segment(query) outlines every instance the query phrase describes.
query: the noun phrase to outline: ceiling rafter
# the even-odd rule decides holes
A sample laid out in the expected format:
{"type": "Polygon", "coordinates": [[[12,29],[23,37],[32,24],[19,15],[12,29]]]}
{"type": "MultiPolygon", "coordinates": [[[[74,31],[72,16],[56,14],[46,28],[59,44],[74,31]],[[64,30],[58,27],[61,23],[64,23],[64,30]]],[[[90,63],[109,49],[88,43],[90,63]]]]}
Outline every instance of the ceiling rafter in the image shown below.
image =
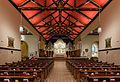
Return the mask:
{"type": "Polygon", "coordinates": [[[33,24],[35,25],[39,24],[42,20],[43,21],[50,16],[56,12],[55,10],[54,12],[53,12],[45,17],[41,20],[36,23],[37,24],[33,24]]]}
{"type": "Polygon", "coordinates": [[[74,7],[76,7],[76,0],[74,0],[74,7]]]}
{"type": "Polygon", "coordinates": [[[86,26],[86,24],[76,18],[67,12],[65,11],[63,11],[73,18],[85,26],[86,26]]]}
{"type": "Polygon", "coordinates": [[[58,35],[65,35],[72,39],[73,40],[88,27],[89,23],[90,25],[92,21],[93,22],[96,17],[97,15],[98,17],[98,13],[99,9],[101,11],[113,0],[108,0],[101,2],[97,2],[94,0],[84,0],[79,2],[79,0],[51,0],[49,3],[49,0],[23,0],[25,1],[19,0],[20,1],[14,0],[9,0],[17,9],[23,13],[27,21],[30,22],[37,32],[40,32],[47,40],[50,39],[51,36],[58,35]],[[24,11],[34,11],[30,13],[23,12],[24,11]],[[34,24],[34,20],[38,21],[34,24]],[[40,16],[42,17],[37,19],[38,16],[40,16]],[[80,16],[82,16],[82,18],[77,18],[80,16]],[[44,15],[44,13],[45,13],[47,14],[44,15]],[[78,14],[77,15],[77,16],[74,15],[78,14]],[[71,12],[73,13],[68,13],[71,12]],[[43,15],[42,13],[43,12],[43,15]],[[40,29],[42,30],[39,30],[40,29]]]}
{"type": "Polygon", "coordinates": [[[21,7],[25,5],[29,2],[30,2],[30,0],[26,0],[25,2],[19,5],[19,7],[21,7]]]}
{"type": "MultiPolygon", "coordinates": [[[[49,27],[49,25],[43,26],[45,25],[35,25],[35,27],[49,27]]],[[[85,26],[81,26],[73,25],[75,26],[72,25],[70,26],[74,28],[75,27],[80,27],[80,28],[85,26]]],[[[65,27],[65,25],[61,25],[61,27],[65,27]]],[[[59,27],[57,24],[56,27],[59,27]]]]}
{"type": "Polygon", "coordinates": [[[92,20],[91,18],[79,11],[75,11],[78,13],[86,17],[87,19],[92,20]]]}
{"type": "MultiPolygon", "coordinates": [[[[50,20],[44,24],[44,26],[54,20],[55,19],[52,19],[50,20]]],[[[53,18],[55,18],[59,17],[57,16],[55,17],[53,18]]],[[[40,25],[35,25],[37,27],[40,25]]],[[[45,26],[48,27],[50,26],[45,26]]]]}
{"type": "Polygon", "coordinates": [[[55,10],[60,11],[58,10],[65,11],[73,11],[77,10],[82,11],[98,11],[100,9],[98,8],[66,8],[68,7],[64,8],[52,7],[51,8],[43,7],[18,7],[22,10],[47,10],[48,11],[55,10]]]}
{"type": "Polygon", "coordinates": [[[61,27],[61,16],[62,12],[63,11],[59,10],[59,27],[61,27]]]}
{"type": "MultiPolygon", "coordinates": [[[[86,27],[84,26],[78,26],[74,23],[68,19],[65,20],[70,21],[68,22],[73,24],[69,26],[73,27],[86,27]],[[75,26],[72,26],[73,25],[75,26]]],[[[66,18],[64,16],[61,17],[66,18]]],[[[77,19],[76,22],[78,21],[77,19]]],[[[62,24],[64,23],[63,21],[62,24]]]]}
{"type": "Polygon", "coordinates": [[[58,4],[56,2],[59,0],[56,1],[52,0],[53,2],[56,6],[57,8],[58,4]]]}
{"type": "MultiPolygon", "coordinates": [[[[69,14],[66,18],[65,17],[63,22],[61,22],[61,26],[63,23],[64,22],[65,22],[69,16],[69,14]]],[[[62,15],[62,17],[63,17],[63,16],[62,15]]]]}
{"type": "MultiPolygon", "coordinates": [[[[53,15],[51,15],[51,16],[56,23],[59,24],[59,23],[53,15]]],[[[58,15],[58,17],[59,17],[59,16],[58,15]]]]}
{"type": "MultiPolygon", "coordinates": [[[[64,34],[67,35],[65,34],[71,35],[70,32],[72,31],[66,32],[65,31],[65,29],[68,30],[67,28],[63,29],[64,28],[60,28],[61,29],[63,30],[61,31],[66,33],[64,34]]],[[[43,35],[50,34],[54,32],[57,32],[55,31],[51,32],[43,33],[43,35]]],[[[73,33],[71,34],[78,35],[74,33],[73,33]]],[[[60,29],[58,28],[56,30],[60,29]]]]}
{"type": "Polygon", "coordinates": [[[35,3],[40,7],[44,7],[42,5],[35,1],[33,2],[35,3]]]}
{"type": "Polygon", "coordinates": [[[101,5],[100,5],[94,1],[92,0],[89,1],[97,7],[100,8],[102,8],[101,5]]]}
{"type": "MultiPolygon", "coordinates": [[[[52,25],[52,29],[50,31],[54,29],[56,26],[53,26],[57,24],[56,23],[52,25]]],[[[51,27],[51,26],[46,29],[47,30],[42,31],[42,33],[45,32],[45,31],[50,29],[51,27]]]]}
{"type": "Polygon", "coordinates": [[[64,1],[63,7],[64,6],[65,6],[69,0],[68,0],[64,1]]]}
{"type": "Polygon", "coordinates": [[[33,18],[39,14],[43,12],[44,11],[39,11],[39,12],[27,19],[29,19],[29,20],[33,18]]]}
{"type": "Polygon", "coordinates": [[[50,7],[55,4],[53,3],[48,6],[49,7],[50,7]]]}
{"type": "Polygon", "coordinates": [[[45,2],[44,4],[45,8],[47,4],[47,1],[45,0],[43,1],[45,2]]]}
{"type": "Polygon", "coordinates": [[[72,8],[74,7],[69,4],[67,2],[66,5],[67,5],[71,8],[72,8]]]}
{"type": "Polygon", "coordinates": [[[78,8],[84,5],[90,1],[88,0],[86,0],[86,1],[78,6],[77,5],[78,8]]]}
{"type": "Polygon", "coordinates": [[[62,24],[67,25],[65,26],[73,30],[78,33],[80,33],[74,29],[70,26],[69,26],[64,23],[62,24]]]}
{"type": "MultiPolygon", "coordinates": [[[[75,25],[76,27],[75,23],[74,23],[68,19],[63,16],[62,17],[68,21],[70,22],[68,23],[71,23],[75,25]]],[[[63,21],[62,24],[64,23],[63,21]]],[[[68,16],[69,16],[69,15],[68,14],[68,16]]]]}
{"type": "MultiPolygon", "coordinates": [[[[44,31],[51,32],[46,30],[48,30],[52,27],[48,27],[40,33],[44,34],[42,33],[46,32],[44,31]]],[[[51,26],[53,27],[57,27],[55,25],[56,23],[53,25],[51,26]]],[[[39,27],[38,29],[40,29],[39,27]]]]}

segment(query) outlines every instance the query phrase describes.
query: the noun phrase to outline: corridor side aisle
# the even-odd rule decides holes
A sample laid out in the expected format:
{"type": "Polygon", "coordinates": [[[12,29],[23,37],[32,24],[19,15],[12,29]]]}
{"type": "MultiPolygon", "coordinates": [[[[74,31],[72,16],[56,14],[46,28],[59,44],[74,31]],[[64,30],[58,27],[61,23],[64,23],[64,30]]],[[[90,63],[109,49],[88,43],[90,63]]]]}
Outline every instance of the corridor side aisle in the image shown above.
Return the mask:
{"type": "Polygon", "coordinates": [[[50,74],[48,76],[46,80],[46,82],[76,82],[72,75],[69,71],[66,66],[66,62],[61,60],[62,61],[58,60],[60,61],[56,61],[55,60],[54,65],[53,69],[52,69],[50,74]]]}

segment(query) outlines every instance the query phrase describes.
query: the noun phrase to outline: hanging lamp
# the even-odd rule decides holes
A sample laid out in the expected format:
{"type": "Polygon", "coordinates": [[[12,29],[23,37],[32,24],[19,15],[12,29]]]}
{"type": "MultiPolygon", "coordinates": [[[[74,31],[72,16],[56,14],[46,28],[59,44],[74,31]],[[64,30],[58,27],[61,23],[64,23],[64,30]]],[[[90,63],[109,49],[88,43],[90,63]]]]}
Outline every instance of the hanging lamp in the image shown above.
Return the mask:
{"type": "Polygon", "coordinates": [[[99,20],[98,31],[97,29],[98,33],[100,33],[102,32],[101,23],[101,18],[100,11],[101,7],[99,7],[99,12],[98,10],[99,15],[98,20],[99,20]]]}
{"type": "Polygon", "coordinates": [[[19,29],[22,34],[24,30],[23,26],[23,25],[22,21],[23,23],[22,18],[22,10],[20,10],[20,24],[19,29]]]}

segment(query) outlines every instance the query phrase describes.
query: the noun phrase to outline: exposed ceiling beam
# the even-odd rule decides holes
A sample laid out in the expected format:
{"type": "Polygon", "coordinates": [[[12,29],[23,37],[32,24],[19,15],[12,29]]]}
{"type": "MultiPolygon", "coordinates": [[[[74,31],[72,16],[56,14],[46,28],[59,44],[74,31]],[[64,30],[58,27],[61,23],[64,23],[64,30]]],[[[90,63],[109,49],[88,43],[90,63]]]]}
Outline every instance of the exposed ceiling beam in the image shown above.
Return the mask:
{"type": "Polygon", "coordinates": [[[43,7],[44,6],[38,3],[38,2],[34,0],[33,2],[39,6],[39,7],[43,7]]]}
{"type": "Polygon", "coordinates": [[[101,5],[100,5],[94,1],[92,0],[89,1],[97,7],[100,8],[102,8],[101,5]]]}
{"type": "Polygon", "coordinates": [[[85,26],[87,25],[84,23],[80,20],[79,20],[72,15],[65,11],[63,12],[68,13],[66,14],[71,15],[69,16],[73,18],[85,26]]]}
{"type": "MultiPolygon", "coordinates": [[[[55,18],[59,17],[57,16],[47,22],[43,25],[42,26],[45,27],[50,27],[50,25],[45,26],[47,25],[45,24],[47,24],[54,20],[54,18],[55,18]]],[[[35,25],[33,26],[38,27],[42,25],[35,25]]]]}
{"type": "Polygon", "coordinates": [[[45,7],[19,7],[19,9],[24,10],[55,10],[60,11],[58,10],[65,11],[77,11],[75,10],[82,11],[98,11],[100,9],[98,8],[69,8],[65,7],[67,8],[63,7],[64,8],[53,7],[49,8],[45,7]]]}
{"type": "MultiPolygon", "coordinates": [[[[71,23],[73,24],[68,26],[74,27],[78,27],[81,28],[82,27],[86,27],[84,26],[78,26],[74,23],[72,22],[68,19],[65,19],[71,23]]],[[[61,17],[66,18],[64,16],[61,17]]],[[[62,24],[64,23],[63,21],[62,24]]]]}
{"type": "Polygon", "coordinates": [[[39,12],[27,19],[29,19],[29,20],[33,18],[39,14],[43,12],[44,11],[39,11],[39,12]]]}
{"type": "Polygon", "coordinates": [[[79,11],[75,11],[78,13],[86,17],[87,19],[92,20],[91,18],[79,11]]]}
{"type": "MultiPolygon", "coordinates": [[[[45,25],[35,25],[35,27],[49,27],[49,25],[43,26],[45,25]]],[[[83,27],[85,26],[74,25],[70,26],[74,28],[75,27],[83,27]]],[[[61,27],[65,27],[65,25],[61,25],[61,27]]],[[[59,27],[57,24],[56,27],[59,27]]]]}
{"type": "Polygon", "coordinates": [[[25,5],[29,2],[30,2],[30,0],[26,0],[25,2],[19,5],[19,7],[21,7],[25,5]]]}
{"type": "MultiPolygon", "coordinates": [[[[72,22],[72,21],[68,19],[63,16],[61,16],[69,22],[69,24],[72,23],[75,27],[76,25],[76,24],[72,22]]],[[[62,24],[64,23],[63,21],[62,24]]]]}
{"type": "Polygon", "coordinates": [[[42,31],[41,33],[45,32],[45,31],[50,29],[51,27],[52,29],[50,31],[54,29],[55,28],[56,28],[55,24],[56,26],[56,23],[54,24],[46,29],[47,30],[42,31]]]}
{"type": "Polygon", "coordinates": [[[34,25],[41,23],[39,22],[43,21],[50,16],[56,12],[57,11],[55,11],[51,13],[38,22],[34,25]]]}
{"type": "MultiPolygon", "coordinates": [[[[51,16],[56,23],[59,24],[59,23],[53,15],[51,15],[51,16]]],[[[58,15],[58,17],[59,17],[59,16],[58,15]]]]}
{"type": "Polygon", "coordinates": [[[70,26],[69,26],[64,23],[63,24],[67,25],[65,26],[73,30],[78,33],[79,33],[79,32],[75,30],[70,26]]]}
{"type": "Polygon", "coordinates": [[[78,8],[84,5],[88,2],[90,1],[88,0],[86,0],[86,1],[78,6],[77,5],[78,8]]]}

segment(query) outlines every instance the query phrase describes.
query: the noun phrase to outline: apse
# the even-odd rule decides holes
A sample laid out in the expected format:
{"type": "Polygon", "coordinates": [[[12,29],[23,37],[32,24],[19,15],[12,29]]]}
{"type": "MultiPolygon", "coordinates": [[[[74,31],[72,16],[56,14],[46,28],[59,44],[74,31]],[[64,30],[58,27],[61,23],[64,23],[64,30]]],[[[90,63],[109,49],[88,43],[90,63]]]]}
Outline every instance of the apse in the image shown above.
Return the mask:
{"type": "Polygon", "coordinates": [[[60,56],[64,57],[66,52],[66,44],[62,39],[58,39],[54,44],[54,53],[55,55],[53,56],[58,56],[56,57],[60,56]]]}

